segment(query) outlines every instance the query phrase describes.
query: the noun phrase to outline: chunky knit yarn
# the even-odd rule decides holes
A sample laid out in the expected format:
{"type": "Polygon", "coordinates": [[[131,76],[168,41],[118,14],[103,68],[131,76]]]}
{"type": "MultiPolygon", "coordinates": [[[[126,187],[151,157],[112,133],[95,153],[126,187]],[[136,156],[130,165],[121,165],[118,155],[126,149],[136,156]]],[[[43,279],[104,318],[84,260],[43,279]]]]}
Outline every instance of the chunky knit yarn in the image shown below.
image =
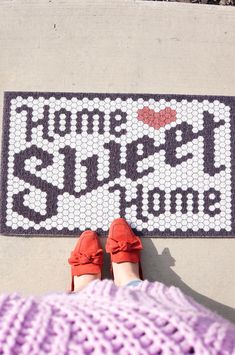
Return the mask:
{"type": "Polygon", "coordinates": [[[127,287],[116,287],[112,280],[93,280],[88,286],[78,293],[70,294],[66,293],[24,297],[16,293],[12,294],[1,294],[0,299],[0,355],[25,354],[35,355],[46,354],[54,355],[73,354],[128,354],[132,355],[145,354],[197,354],[228,355],[235,354],[235,327],[228,321],[199,304],[190,297],[185,295],[175,286],[168,287],[159,282],[150,282],[146,280],[137,286],[127,287]]]}

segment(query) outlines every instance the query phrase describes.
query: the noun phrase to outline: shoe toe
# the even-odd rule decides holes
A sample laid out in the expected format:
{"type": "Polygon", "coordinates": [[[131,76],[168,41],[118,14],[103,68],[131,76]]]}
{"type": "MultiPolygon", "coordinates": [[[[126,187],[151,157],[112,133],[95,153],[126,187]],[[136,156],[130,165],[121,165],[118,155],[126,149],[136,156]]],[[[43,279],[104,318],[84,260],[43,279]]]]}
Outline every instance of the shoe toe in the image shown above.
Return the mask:
{"type": "Polygon", "coordinates": [[[94,232],[90,230],[85,230],[80,236],[77,243],[75,248],[75,252],[84,252],[89,254],[94,252],[98,249],[102,248],[100,241],[98,237],[97,233],[94,232]]]}
{"type": "Polygon", "coordinates": [[[91,230],[86,230],[80,235],[80,239],[85,237],[87,238],[96,239],[97,237],[97,233],[91,230]]]}
{"type": "Polygon", "coordinates": [[[131,228],[125,219],[121,218],[116,218],[111,224],[109,231],[109,237],[113,238],[120,241],[129,241],[133,240],[134,237],[135,239],[135,235],[133,232],[131,228]]]}

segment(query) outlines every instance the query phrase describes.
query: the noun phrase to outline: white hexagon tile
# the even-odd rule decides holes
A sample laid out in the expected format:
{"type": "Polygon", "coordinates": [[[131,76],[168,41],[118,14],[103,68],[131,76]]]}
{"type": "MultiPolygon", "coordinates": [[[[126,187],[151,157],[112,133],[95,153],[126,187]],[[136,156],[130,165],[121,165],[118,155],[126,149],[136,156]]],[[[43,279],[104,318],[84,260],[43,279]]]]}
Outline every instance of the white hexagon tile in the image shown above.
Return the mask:
{"type": "Polygon", "coordinates": [[[225,96],[138,94],[12,92],[5,92],[2,140],[1,181],[1,233],[8,235],[76,235],[87,229],[92,229],[105,236],[112,220],[118,217],[124,217],[138,234],[144,236],[186,237],[195,236],[210,237],[225,236],[234,236],[234,147],[235,131],[234,127],[235,97],[225,96]]]}

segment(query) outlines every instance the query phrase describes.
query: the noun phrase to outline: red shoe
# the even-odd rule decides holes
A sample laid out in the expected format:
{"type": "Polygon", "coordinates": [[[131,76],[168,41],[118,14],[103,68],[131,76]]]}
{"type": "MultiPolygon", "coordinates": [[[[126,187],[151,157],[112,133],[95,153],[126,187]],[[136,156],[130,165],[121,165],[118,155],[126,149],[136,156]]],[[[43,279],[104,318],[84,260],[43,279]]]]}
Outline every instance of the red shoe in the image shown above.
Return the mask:
{"type": "Polygon", "coordinates": [[[110,270],[113,280],[114,278],[113,271],[112,262],[120,263],[126,261],[135,263],[138,262],[139,264],[139,275],[142,281],[143,279],[143,273],[141,264],[140,259],[140,251],[143,247],[142,243],[139,237],[135,235],[125,219],[121,218],[116,218],[112,223],[110,227],[105,249],[106,249],[106,252],[111,254],[111,265],[110,270]]]}
{"type": "Polygon", "coordinates": [[[75,248],[71,253],[71,255],[68,261],[71,266],[71,274],[72,278],[71,287],[71,291],[74,291],[74,276],[79,276],[85,274],[96,274],[102,272],[103,258],[103,252],[101,244],[97,234],[90,230],[85,230],[80,236],[75,248]]]}

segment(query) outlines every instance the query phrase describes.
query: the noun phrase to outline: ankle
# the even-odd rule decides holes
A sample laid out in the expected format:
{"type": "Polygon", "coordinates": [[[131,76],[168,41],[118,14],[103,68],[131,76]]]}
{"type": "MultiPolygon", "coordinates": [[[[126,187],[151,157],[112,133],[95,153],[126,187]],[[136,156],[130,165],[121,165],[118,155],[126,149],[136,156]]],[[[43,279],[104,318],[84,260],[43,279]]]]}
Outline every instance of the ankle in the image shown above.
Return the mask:
{"type": "Polygon", "coordinates": [[[78,276],[74,276],[74,292],[75,292],[79,291],[85,287],[92,281],[97,279],[101,279],[101,273],[97,273],[99,274],[85,274],[78,276]]]}
{"type": "Polygon", "coordinates": [[[140,279],[139,274],[139,267],[138,263],[124,262],[120,263],[112,263],[114,276],[114,283],[118,286],[122,286],[133,280],[140,279]]]}
{"type": "Polygon", "coordinates": [[[116,286],[124,286],[130,282],[134,280],[140,280],[139,276],[136,276],[136,274],[127,274],[129,275],[125,275],[125,277],[120,278],[122,279],[115,278],[114,283],[115,281],[116,286]]]}

